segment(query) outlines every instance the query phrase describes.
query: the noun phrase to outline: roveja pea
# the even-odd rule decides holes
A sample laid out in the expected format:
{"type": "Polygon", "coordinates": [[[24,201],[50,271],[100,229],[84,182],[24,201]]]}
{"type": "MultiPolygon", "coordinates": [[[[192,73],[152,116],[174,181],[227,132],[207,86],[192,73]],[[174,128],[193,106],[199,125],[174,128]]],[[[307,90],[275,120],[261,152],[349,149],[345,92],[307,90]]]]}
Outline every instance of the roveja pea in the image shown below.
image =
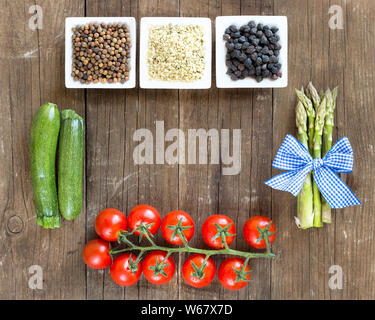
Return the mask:
{"type": "Polygon", "coordinates": [[[130,64],[129,65],[131,45],[132,47],[131,39],[128,27],[124,24],[105,24],[89,23],[91,24],[81,25],[72,28],[72,43],[73,51],[72,76],[75,81],[79,81],[83,84],[98,83],[124,83],[129,80],[130,64]]]}

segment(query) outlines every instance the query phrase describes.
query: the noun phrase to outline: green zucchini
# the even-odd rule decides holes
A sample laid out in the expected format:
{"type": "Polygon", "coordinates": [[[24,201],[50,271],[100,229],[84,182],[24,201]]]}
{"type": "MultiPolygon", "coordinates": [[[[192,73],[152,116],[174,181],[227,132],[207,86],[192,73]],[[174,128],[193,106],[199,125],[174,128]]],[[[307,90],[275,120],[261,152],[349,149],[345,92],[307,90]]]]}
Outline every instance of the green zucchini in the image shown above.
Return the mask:
{"type": "Polygon", "coordinates": [[[84,126],[82,118],[72,110],[63,110],[61,113],[61,125],[59,143],[58,166],[58,195],[60,212],[65,219],[72,220],[78,217],[82,209],[83,195],[83,168],[84,146],[84,126]]]}
{"type": "Polygon", "coordinates": [[[55,163],[60,125],[60,115],[57,105],[50,103],[46,103],[40,107],[33,118],[32,123],[30,142],[30,164],[31,180],[34,197],[34,204],[37,216],[37,224],[45,228],[59,228],[61,224],[58,206],[58,199],[56,186],[55,163]]]}

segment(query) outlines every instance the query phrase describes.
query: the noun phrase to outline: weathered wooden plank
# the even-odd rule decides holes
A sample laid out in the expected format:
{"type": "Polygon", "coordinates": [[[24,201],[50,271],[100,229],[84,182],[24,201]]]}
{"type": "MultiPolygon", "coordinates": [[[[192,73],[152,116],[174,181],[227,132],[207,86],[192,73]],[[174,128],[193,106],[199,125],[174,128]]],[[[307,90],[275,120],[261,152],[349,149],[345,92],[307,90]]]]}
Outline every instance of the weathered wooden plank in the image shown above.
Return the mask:
{"type": "MultiPolygon", "coordinates": [[[[87,199],[87,224],[88,240],[97,237],[94,228],[95,218],[100,211],[106,208],[117,208],[125,213],[128,208],[128,194],[137,199],[135,189],[127,187],[136,184],[138,173],[130,164],[131,154],[127,140],[129,129],[136,127],[136,108],[137,90],[96,90],[88,89],[86,93],[87,101],[87,129],[88,133],[87,154],[87,178],[88,182],[87,187],[88,192],[87,199]]],[[[87,299],[123,299],[128,293],[112,281],[108,270],[100,271],[87,269],[87,299]]],[[[131,5],[114,0],[105,2],[101,1],[86,0],[86,15],[94,17],[101,16],[131,16],[131,5]]],[[[131,298],[136,298],[138,295],[136,286],[132,291],[131,298]]],[[[131,204],[135,202],[132,198],[131,204]]]]}
{"type": "Polygon", "coordinates": [[[76,109],[80,114],[84,114],[83,95],[76,92],[66,92],[64,88],[63,43],[64,17],[70,13],[76,14],[83,10],[82,2],[67,1],[56,4],[46,1],[15,1],[3,3],[2,9],[5,20],[2,28],[8,45],[3,47],[1,56],[5,59],[3,69],[7,75],[4,79],[4,88],[9,88],[2,97],[4,101],[2,108],[3,118],[8,120],[9,131],[2,143],[5,151],[9,147],[9,167],[3,180],[8,190],[6,198],[4,221],[2,225],[2,242],[7,248],[1,255],[6,278],[10,283],[1,287],[5,289],[2,298],[29,299],[41,299],[46,298],[59,299],[84,298],[84,267],[81,262],[80,252],[84,241],[84,228],[85,214],[73,222],[63,221],[61,230],[44,230],[36,226],[29,173],[29,142],[28,138],[33,114],[41,104],[47,101],[55,102],[62,108],[70,107],[76,109]],[[40,265],[43,270],[43,290],[31,290],[28,285],[29,274],[28,268],[33,265],[40,265]],[[30,30],[29,25],[30,13],[28,9],[36,4],[43,9],[43,25],[41,30],[30,30]],[[62,282],[65,290],[60,290],[62,282]]]}
{"type": "Polygon", "coordinates": [[[33,112],[39,105],[39,73],[37,53],[38,47],[37,33],[29,32],[27,27],[28,19],[28,7],[32,4],[20,1],[11,3],[3,1],[0,7],[1,13],[2,42],[8,44],[0,47],[1,67],[3,74],[0,81],[2,89],[0,111],[2,123],[0,127],[1,139],[0,175],[1,183],[1,197],[0,252],[0,276],[1,280],[0,293],[1,299],[33,298],[33,291],[28,288],[28,266],[34,265],[33,258],[29,253],[29,244],[28,237],[36,237],[35,213],[33,209],[31,190],[27,169],[24,164],[28,159],[28,144],[25,138],[31,127],[31,120],[33,112]],[[27,87],[27,83],[33,83],[31,87],[27,87]]]}
{"type": "MultiPolygon", "coordinates": [[[[310,255],[309,251],[310,231],[298,230],[292,218],[296,215],[296,199],[286,192],[272,191],[272,216],[278,231],[278,237],[274,246],[277,256],[272,264],[271,299],[310,299],[309,289],[310,285],[310,255]]],[[[297,7],[294,1],[283,0],[274,2],[274,15],[287,15],[289,32],[288,39],[288,57],[289,61],[288,82],[288,87],[283,89],[274,89],[273,100],[273,141],[272,156],[273,158],[286,134],[296,132],[294,111],[296,102],[294,90],[310,80],[310,74],[307,70],[307,66],[312,66],[308,54],[312,46],[307,22],[313,13],[308,11],[308,1],[299,1],[297,7]]],[[[279,170],[272,170],[272,175],[278,174],[279,170]]]]}
{"type": "MultiPolygon", "coordinates": [[[[207,217],[213,214],[217,213],[218,191],[217,186],[220,179],[220,165],[210,164],[212,147],[208,141],[208,164],[199,164],[199,156],[197,151],[196,159],[197,164],[187,164],[179,166],[179,208],[187,212],[193,217],[195,224],[195,233],[194,237],[191,241],[191,245],[202,248],[207,246],[203,242],[201,230],[202,225],[207,217]]],[[[180,129],[184,132],[186,146],[188,145],[188,129],[203,129],[207,131],[211,129],[218,130],[218,91],[215,87],[215,77],[212,78],[212,88],[209,90],[180,90],[180,112],[179,119],[180,129]]],[[[214,25],[214,18],[219,14],[221,9],[220,4],[215,1],[211,1],[207,3],[201,3],[201,1],[181,1],[180,16],[204,17],[208,16],[213,19],[213,27],[214,25]]],[[[217,299],[219,295],[220,284],[215,280],[213,284],[201,289],[197,289],[187,286],[181,277],[180,284],[180,299],[217,299]]],[[[188,255],[182,254],[181,257],[180,270],[188,255]]],[[[188,161],[187,152],[188,148],[186,147],[186,163],[188,161]]],[[[198,138],[196,148],[199,148],[198,138]]],[[[214,58],[211,66],[215,65],[214,58]]]]}
{"type": "MultiPolygon", "coordinates": [[[[127,90],[125,97],[125,143],[124,174],[122,182],[122,190],[117,191],[122,195],[123,211],[129,213],[132,208],[139,204],[138,186],[139,182],[139,167],[133,162],[133,149],[134,151],[133,135],[138,126],[137,118],[138,120],[139,102],[139,91],[136,89],[132,90],[127,90]]],[[[122,11],[125,15],[135,17],[139,22],[139,13],[138,11],[139,5],[137,1],[129,1],[125,2],[122,2],[122,11]]],[[[125,299],[137,299],[139,292],[139,290],[125,290],[125,299]]],[[[137,78],[138,80],[138,70],[136,70],[137,78]]],[[[137,51],[138,53],[139,48],[138,44],[134,44],[138,46],[137,51]]],[[[137,35],[139,40],[139,30],[137,35]]],[[[137,31],[138,29],[140,25],[137,25],[137,31]]],[[[119,127],[122,128],[123,124],[119,127]]]]}
{"type": "Polygon", "coordinates": [[[331,35],[343,36],[340,32],[345,34],[345,45],[336,53],[342,57],[344,68],[341,69],[343,73],[343,86],[339,90],[340,99],[344,95],[344,100],[339,100],[337,116],[337,127],[338,137],[348,136],[354,151],[355,160],[353,173],[344,175],[344,180],[348,185],[360,198],[363,203],[361,207],[355,207],[336,211],[336,237],[335,264],[342,266],[344,278],[343,290],[337,290],[338,298],[349,299],[372,299],[375,294],[375,273],[373,259],[375,249],[373,239],[375,222],[374,214],[374,161],[373,138],[375,134],[374,127],[375,112],[373,107],[374,95],[374,86],[375,80],[373,71],[375,66],[373,59],[368,59],[374,51],[373,30],[373,22],[375,15],[374,2],[365,0],[360,2],[348,1],[341,3],[344,13],[344,29],[332,31],[331,35]]]}
{"type": "MultiPolygon", "coordinates": [[[[329,86],[337,85],[329,83],[329,55],[337,53],[329,51],[329,38],[328,13],[329,3],[326,1],[310,1],[307,6],[308,12],[311,12],[308,19],[309,32],[306,36],[306,41],[311,41],[311,56],[309,57],[311,66],[310,79],[318,90],[325,89],[329,86]]],[[[330,292],[328,284],[329,276],[328,269],[333,264],[334,252],[334,246],[335,224],[329,224],[325,224],[323,228],[315,228],[310,231],[310,265],[309,288],[309,292],[305,292],[310,299],[330,299],[330,292]]],[[[303,83],[305,86],[307,83],[303,83]]]]}
{"type": "MultiPolygon", "coordinates": [[[[60,109],[73,109],[80,115],[85,116],[84,91],[65,89],[64,78],[65,71],[64,64],[64,35],[65,17],[84,14],[84,1],[64,1],[56,3],[46,0],[36,2],[43,10],[43,29],[39,31],[39,58],[41,103],[52,101],[58,104],[60,109]]],[[[61,229],[56,232],[51,231],[48,236],[43,230],[40,235],[42,243],[49,242],[49,247],[40,253],[39,261],[47,263],[47,267],[44,272],[46,276],[49,286],[41,298],[60,299],[81,299],[85,297],[85,268],[82,262],[81,254],[85,241],[85,208],[83,208],[80,217],[72,221],[63,221],[61,229]],[[63,282],[65,290],[59,290],[63,282]]],[[[40,250],[35,250],[36,257],[40,250]]]]}
{"type": "MultiPolygon", "coordinates": [[[[249,217],[257,215],[263,215],[272,219],[271,196],[271,190],[264,183],[271,174],[272,152],[272,120],[273,100],[272,89],[253,89],[249,95],[249,100],[252,99],[251,105],[245,107],[242,114],[241,121],[241,126],[245,128],[249,127],[250,131],[250,136],[244,138],[243,145],[250,142],[251,148],[251,155],[244,154],[244,161],[250,162],[250,184],[248,184],[246,170],[241,173],[241,180],[246,181],[246,185],[241,183],[240,192],[245,194],[241,196],[240,211],[247,214],[242,213],[242,218],[239,223],[241,229],[249,217]],[[250,116],[251,120],[245,121],[250,116]]],[[[246,299],[269,299],[271,295],[271,261],[263,259],[257,259],[249,263],[253,271],[251,283],[250,281],[247,294],[239,297],[246,299]]],[[[241,1],[241,15],[273,15],[273,0],[266,1],[241,1]]],[[[246,243],[243,247],[244,250],[250,250],[250,248],[246,243]]],[[[242,238],[242,228],[238,233],[242,238]]]]}
{"type": "MultiPolygon", "coordinates": [[[[166,163],[165,164],[143,165],[139,166],[139,182],[138,186],[140,203],[147,203],[156,207],[163,218],[168,212],[178,209],[178,164],[170,165],[166,163]]],[[[147,128],[153,133],[154,141],[154,148],[156,145],[156,121],[164,121],[164,131],[165,133],[170,129],[178,128],[179,100],[179,92],[176,90],[140,90],[138,117],[138,128],[147,128]]],[[[151,285],[143,276],[139,285],[140,299],[177,299],[179,295],[178,290],[179,273],[180,269],[176,268],[176,275],[169,283],[163,286],[151,285]]],[[[179,1],[154,0],[152,1],[139,1],[139,7],[138,12],[140,17],[155,16],[178,16],[179,12],[179,1]]],[[[155,241],[166,244],[159,231],[155,241]]],[[[174,255],[173,257],[177,267],[179,264],[179,260],[178,255],[174,255]]],[[[174,142],[165,142],[165,150],[169,145],[174,142]]],[[[139,63],[145,63],[143,60],[139,63]]]]}
{"type": "MultiPolygon", "coordinates": [[[[249,159],[251,152],[251,141],[252,117],[250,116],[252,108],[253,93],[250,90],[230,89],[219,90],[219,104],[218,125],[219,129],[241,129],[241,171],[240,175],[225,176],[221,174],[218,186],[218,212],[227,215],[232,218],[236,225],[236,232],[237,236],[235,241],[231,246],[240,249],[248,249],[241,235],[242,231],[241,226],[247,218],[249,214],[249,204],[251,184],[249,174],[251,167],[249,159]]],[[[239,15],[241,12],[241,3],[237,1],[222,1],[222,15],[239,15]]],[[[239,292],[231,292],[225,289],[220,284],[220,299],[237,299],[241,296],[239,292]]],[[[218,266],[225,259],[222,257],[217,258],[218,266]]]]}
{"type": "MultiPolygon", "coordinates": [[[[338,129],[344,124],[345,106],[345,89],[344,85],[345,81],[344,75],[345,65],[345,55],[341,59],[337,59],[336,53],[344,53],[346,45],[346,32],[347,28],[342,29],[337,29],[329,30],[329,74],[328,72],[329,83],[332,87],[337,86],[339,91],[335,113],[335,123],[333,135],[334,139],[334,142],[338,140],[341,129],[338,129]]],[[[341,214],[341,210],[332,210],[332,224],[335,224],[334,243],[334,252],[332,253],[333,265],[337,263],[336,260],[337,254],[341,256],[342,249],[341,247],[346,238],[346,230],[338,231],[342,227],[336,228],[337,220],[341,214]],[[336,232],[340,232],[339,236],[336,232]]],[[[345,1],[340,1],[336,2],[330,1],[330,6],[335,5],[339,5],[342,10],[343,15],[342,17],[344,20],[346,9],[345,1]]],[[[331,299],[342,299],[343,295],[343,290],[331,290],[331,299]]],[[[343,23],[347,23],[345,19],[343,23]]]]}

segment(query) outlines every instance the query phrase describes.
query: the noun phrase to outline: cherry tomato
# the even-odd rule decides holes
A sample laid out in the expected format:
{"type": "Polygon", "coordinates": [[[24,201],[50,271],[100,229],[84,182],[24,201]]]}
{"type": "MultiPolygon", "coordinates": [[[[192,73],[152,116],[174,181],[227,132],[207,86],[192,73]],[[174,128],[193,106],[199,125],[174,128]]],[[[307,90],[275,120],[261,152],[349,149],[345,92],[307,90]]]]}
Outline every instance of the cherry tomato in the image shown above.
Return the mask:
{"type": "Polygon", "coordinates": [[[276,237],[276,229],[274,224],[269,218],[262,216],[254,216],[247,220],[243,228],[244,237],[247,243],[251,246],[258,249],[262,249],[266,248],[266,244],[265,237],[267,233],[271,245],[275,241],[276,237]],[[265,230],[265,234],[261,235],[257,228],[258,227],[263,230],[265,230]],[[260,241],[257,240],[260,239],[260,241]]]}
{"type": "Polygon", "coordinates": [[[109,243],[101,239],[95,239],[88,242],[84,248],[82,253],[83,259],[86,265],[91,268],[96,269],[104,269],[111,265],[111,257],[109,253],[109,243]]]}
{"type": "Polygon", "coordinates": [[[174,245],[179,245],[184,244],[178,232],[178,230],[182,231],[187,241],[188,241],[193,237],[195,228],[193,220],[189,214],[183,211],[172,211],[165,216],[161,224],[161,230],[162,234],[166,241],[174,245]]]}
{"type": "Polygon", "coordinates": [[[204,242],[209,246],[216,249],[220,249],[224,248],[224,244],[222,243],[221,234],[225,234],[226,239],[228,246],[234,241],[235,235],[235,226],[232,220],[228,217],[224,215],[213,215],[208,217],[204,223],[202,227],[202,233],[204,242]]]}
{"type": "Polygon", "coordinates": [[[244,261],[243,259],[236,257],[232,257],[234,258],[229,258],[223,261],[219,268],[218,273],[218,278],[220,282],[226,289],[233,290],[238,290],[244,288],[247,284],[247,283],[250,278],[250,267],[247,265],[243,271],[241,271],[243,267],[244,261]]]}
{"type": "Polygon", "coordinates": [[[107,241],[117,241],[119,232],[127,230],[127,220],[125,215],[121,211],[114,209],[111,208],[102,210],[96,218],[95,223],[95,229],[98,235],[103,239],[107,241]]]}
{"type": "Polygon", "coordinates": [[[206,286],[210,284],[214,278],[216,271],[216,267],[214,262],[212,258],[208,258],[208,259],[204,268],[201,268],[206,256],[202,254],[194,254],[189,256],[185,262],[182,268],[182,274],[184,279],[187,284],[193,287],[197,288],[201,288],[206,286]]]}
{"type": "Polygon", "coordinates": [[[114,282],[121,286],[131,286],[135,284],[141,276],[142,270],[141,262],[139,261],[135,266],[136,256],[129,253],[124,253],[115,258],[112,265],[110,269],[110,275],[114,282]]]}
{"type": "MultiPolygon", "coordinates": [[[[137,206],[132,209],[128,216],[128,222],[131,232],[143,224],[144,224],[149,231],[154,235],[158,230],[161,222],[161,218],[159,213],[154,207],[147,205],[142,205],[137,206]]],[[[137,230],[133,233],[139,236],[141,232],[140,230],[137,230]]],[[[143,232],[143,237],[147,237],[146,236],[143,232]]]]}
{"type": "Polygon", "coordinates": [[[145,276],[148,281],[154,284],[159,285],[169,282],[172,278],[175,272],[175,264],[171,256],[170,256],[165,260],[168,252],[156,250],[148,254],[144,259],[142,265],[142,269],[145,276]]]}

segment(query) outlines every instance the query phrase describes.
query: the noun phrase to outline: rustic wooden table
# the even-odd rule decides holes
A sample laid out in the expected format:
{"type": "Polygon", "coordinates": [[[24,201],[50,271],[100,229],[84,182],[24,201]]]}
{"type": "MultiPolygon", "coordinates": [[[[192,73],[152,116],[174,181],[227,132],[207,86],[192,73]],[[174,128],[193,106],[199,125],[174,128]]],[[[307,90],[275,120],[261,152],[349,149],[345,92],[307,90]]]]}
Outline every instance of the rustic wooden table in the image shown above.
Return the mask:
{"type": "MultiPolygon", "coordinates": [[[[0,2],[1,21],[0,136],[0,298],[5,299],[362,299],[375,298],[375,246],[372,242],[375,229],[374,200],[375,167],[374,138],[375,36],[374,32],[375,4],[373,0],[221,0],[151,0],[147,1],[95,0],[15,0],[0,2]],[[289,86],[284,89],[217,89],[213,72],[213,84],[210,90],[83,90],[69,90],[64,87],[64,30],[65,16],[133,16],[138,19],[145,16],[195,16],[210,17],[213,21],[217,15],[288,15],[289,35],[289,86]],[[216,213],[228,214],[241,227],[248,217],[259,213],[271,217],[277,226],[278,238],[274,247],[277,257],[274,261],[258,260],[252,262],[252,280],[245,290],[235,293],[224,290],[216,279],[208,288],[197,290],[184,285],[180,271],[168,285],[155,287],[143,279],[134,287],[124,289],[112,283],[108,272],[88,270],[82,262],[81,251],[86,241],[95,237],[94,218],[100,210],[107,207],[115,207],[126,212],[139,203],[154,205],[163,214],[178,208],[188,212],[195,218],[198,228],[192,243],[197,246],[203,245],[199,230],[206,216],[216,213]],[[345,181],[363,202],[363,206],[336,211],[332,224],[320,229],[301,231],[296,228],[293,217],[296,211],[296,202],[290,194],[269,189],[263,182],[277,172],[270,168],[273,156],[286,134],[295,132],[294,108],[296,103],[294,88],[307,84],[311,79],[318,88],[340,86],[336,114],[335,138],[348,135],[355,151],[354,173],[344,176],[345,181]],[[61,108],[73,108],[86,119],[85,203],[81,216],[73,222],[64,221],[61,229],[49,231],[36,226],[29,174],[28,147],[31,119],[38,107],[46,101],[56,102],[61,108]],[[135,165],[132,156],[136,144],[131,137],[137,128],[146,128],[155,133],[155,120],[164,120],[166,130],[179,127],[185,134],[189,128],[242,129],[242,169],[240,175],[222,176],[220,165],[135,165]],[[34,31],[29,29],[29,7],[37,4],[43,9],[43,29],[34,31]],[[43,267],[43,290],[29,289],[29,268],[32,264],[43,267]],[[343,29],[330,30],[328,9],[333,5],[339,5],[343,11],[343,29]],[[343,289],[333,290],[329,288],[329,268],[333,265],[341,266],[343,271],[343,289]]],[[[247,250],[243,239],[239,236],[233,246],[247,250]]],[[[174,256],[180,270],[185,256],[174,256]]]]}

